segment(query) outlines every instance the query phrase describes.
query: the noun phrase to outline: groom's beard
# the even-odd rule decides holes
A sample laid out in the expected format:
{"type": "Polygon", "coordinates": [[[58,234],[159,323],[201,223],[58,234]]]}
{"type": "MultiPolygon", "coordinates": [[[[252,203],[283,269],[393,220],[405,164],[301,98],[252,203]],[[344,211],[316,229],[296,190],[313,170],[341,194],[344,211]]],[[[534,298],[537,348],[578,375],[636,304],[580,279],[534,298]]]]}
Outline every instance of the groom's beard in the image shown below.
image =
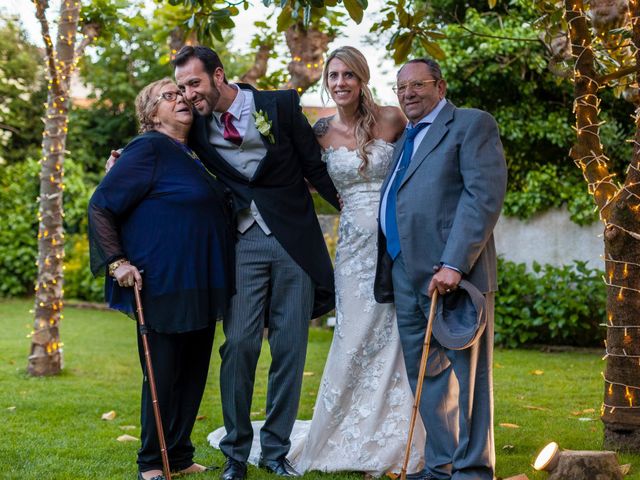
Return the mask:
{"type": "Polygon", "coordinates": [[[203,116],[207,116],[213,113],[214,109],[218,102],[220,98],[220,92],[215,86],[211,85],[211,89],[203,94],[196,94],[195,98],[191,99],[191,103],[196,111],[203,116]]]}

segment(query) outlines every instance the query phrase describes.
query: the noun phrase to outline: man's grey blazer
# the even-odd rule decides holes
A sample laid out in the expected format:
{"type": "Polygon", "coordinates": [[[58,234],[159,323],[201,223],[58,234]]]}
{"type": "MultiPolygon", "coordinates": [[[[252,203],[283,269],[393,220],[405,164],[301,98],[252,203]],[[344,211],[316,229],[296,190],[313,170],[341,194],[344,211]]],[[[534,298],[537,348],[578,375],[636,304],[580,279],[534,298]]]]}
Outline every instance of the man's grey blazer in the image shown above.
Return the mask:
{"type": "MultiPolygon", "coordinates": [[[[447,103],[433,122],[413,157],[400,185],[397,196],[397,218],[401,250],[409,277],[416,290],[425,295],[435,267],[445,264],[455,267],[483,293],[497,290],[496,255],[492,232],[500,214],[506,188],[507,174],[506,164],[496,122],[490,114],[481,110],[456,108],[453,104],[447,103]]],[[[375,297],[379,303],[393,302],[393,288],[391,280],[392,261],[387,252],[385,236],[379,228],[378,257],[375,286],[375,297]]],[[[382,187],[381,198],[386,190],[388,183],[402,152],[405,135],[398,140],[390,171],[382,187]]]]}

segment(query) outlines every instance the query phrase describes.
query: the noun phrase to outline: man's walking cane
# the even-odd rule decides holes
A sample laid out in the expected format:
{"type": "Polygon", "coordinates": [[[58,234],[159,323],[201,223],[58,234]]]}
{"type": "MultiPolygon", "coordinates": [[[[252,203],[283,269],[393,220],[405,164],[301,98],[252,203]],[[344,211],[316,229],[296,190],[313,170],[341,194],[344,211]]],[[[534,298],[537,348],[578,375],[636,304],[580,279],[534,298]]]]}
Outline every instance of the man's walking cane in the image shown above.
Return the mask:
{"type": "Polygon", "coordinates": [[[422,354],[416,388],[415,397],[409,428],[408,438],[405,452],[405,456],[401,472],[401,480],[406,480],[407,468],[409,460],[414,430],[419,408],[427,362],[430,344],[433,321],[435,316],[438,298],[438,291],[436,288],[432,295],[429,315],[424,340],[422,354]]]}
{"type": "Polygon", "coordinates": [[[144,350],[148,381],[150,388],[155,419],[160,447],[163,466],[164,476],[166,480],[171,480],[171,476],[165,439],[163,429],[155,381],[147,336],[147,330],[144,319],[141,299],[138,286],[138,282],[134,283],[134,292],[137,310],[137,317],[144,350]]]}

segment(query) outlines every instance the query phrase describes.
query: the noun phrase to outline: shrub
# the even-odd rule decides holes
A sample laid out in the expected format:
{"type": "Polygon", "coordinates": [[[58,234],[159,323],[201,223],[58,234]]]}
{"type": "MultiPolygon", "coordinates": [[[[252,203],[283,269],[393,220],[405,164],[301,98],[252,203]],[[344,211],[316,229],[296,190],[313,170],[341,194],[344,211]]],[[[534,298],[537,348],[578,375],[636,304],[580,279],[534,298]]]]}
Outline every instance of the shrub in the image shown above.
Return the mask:
{"type": "Polygon", "coordinates": [[[605,332],[599,325],[604,322],[606,311],[606,289],[602,281],[602,271],[589,268],[585,261],[576,261],[572,264],[559,267],[548,265],[543,266],[534,262],[531,273],[527,271],[525,265],[507,261],[500,257],[498,267],[499,289],[496,296],[495,319],[495,343],[511,348],[533,344],[558,344],[588,347],[601,345],[605,332]]]}
{"type": "Polygon", "coordinates": [[[13,296],[22,295],[32,290],[37,271],[35,264],[37,248],[37,205],[39,164],[35,159],[4,166],[0,170],[0,217],[4,226],[0,229],[0,296],[13,296]]]}
{"type": "Polygon", "coordinates": [[[566,203],[572,221],[579,225],[587,225],[597,220],[599,216],[595,213],[593,200],[589,194],[586,186],[577,169],[567,170],[552,164],[547,164],[527,172],[524,178],[522,190],[508,192],[503,209],[503,214],[523,219],[527,219],[539,213],[566,203]]]}
{"type": "Polygon", "coordinates": [[[312,197],[316,214],[319,215],[323,214],[327,215],[336,214],[338,213],[335,208],[320,196],[320,194],[314,191],[312,194],[312,197]]]}
{"type": "MultiPolygon", "coordinates": [[[[0,172],[0,216],[3,220],[3,227],[0,231],[0,297],[17,296],[24,295],[32,292],[37,273],[36,261],[37,253],[37,219],[40,163],[36,160],[28,159],[25,161],[1,167],[0,172]]],[[[69,242],[72,235],[83,235],[86,230],[86,210],[91,188],[85,181],[83,167],[69,157],[65,162],[65,183],[64,200],[66,241],[69,242]]],[[[79,298],[88,298],[93,294],[89,293],[79,298]]],[[[66,245],[65,252],[70,253],[69,245],[66,245]]]]}
{"type": "Polygon", "coordinates": [[[87,237],[85,233],[81,233],[66,237],[65,246],[65,261],[64,284],[65,298],[98,302],[104,302],[104,278],[94,278],[89,267],[89,247],[87,237]]]}

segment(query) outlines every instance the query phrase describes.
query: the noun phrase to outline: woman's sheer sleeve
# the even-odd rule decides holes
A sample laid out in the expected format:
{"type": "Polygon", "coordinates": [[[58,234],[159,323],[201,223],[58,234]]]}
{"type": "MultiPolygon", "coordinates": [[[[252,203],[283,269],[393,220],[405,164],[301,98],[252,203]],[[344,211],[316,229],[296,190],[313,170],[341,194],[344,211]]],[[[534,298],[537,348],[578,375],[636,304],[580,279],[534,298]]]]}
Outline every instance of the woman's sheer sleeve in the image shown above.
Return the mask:
{"type": "Polygon", "coordinates": [[[99,276],[105,274],[106,268],[111,262],[126,256],[121,243],[119,231],[119,225],[122,220],[150,191],[155,173],[157,157],[151,140],[143,137],[137,137],[123,151],[120,157],[98,186],[90,200],[88,210],[88,228],[90,252],[90,267],[94,276],[99,276]]]}

